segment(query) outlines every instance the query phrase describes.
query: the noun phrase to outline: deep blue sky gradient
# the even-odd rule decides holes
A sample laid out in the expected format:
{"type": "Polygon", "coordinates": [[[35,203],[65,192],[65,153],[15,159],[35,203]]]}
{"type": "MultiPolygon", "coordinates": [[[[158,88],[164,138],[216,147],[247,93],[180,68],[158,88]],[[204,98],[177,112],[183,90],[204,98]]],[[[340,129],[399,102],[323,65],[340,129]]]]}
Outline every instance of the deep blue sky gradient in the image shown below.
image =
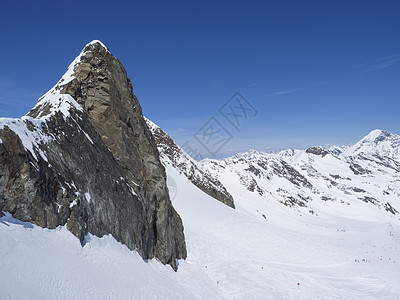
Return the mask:
{"type": "Polygon", "coordinates": [[[221,156],[252,148],[263,150],[277,150],[290,147],[303,148],[313,145],[345,144],[354,143],[372,130],[378,128],[400,133],[400,1],[128,1],[6,1],[1,2],[0,19],[0,115],[6,117],[21,117],[34,106],[38,98],[55,84],[86,43],[97,38],[107,45],[112,53],[121,60],[134,84],[134,90],[142,106],[144,114],[164,129],[181,144],[191,140],[191,136],[213,115],[221,121],[235,138],[220,151],[221,156]],[[218,113],[219,109],[236,91],[240,91],[258,111],[257,117],[243,123],[239,132],[232,129],[218,113]]]}

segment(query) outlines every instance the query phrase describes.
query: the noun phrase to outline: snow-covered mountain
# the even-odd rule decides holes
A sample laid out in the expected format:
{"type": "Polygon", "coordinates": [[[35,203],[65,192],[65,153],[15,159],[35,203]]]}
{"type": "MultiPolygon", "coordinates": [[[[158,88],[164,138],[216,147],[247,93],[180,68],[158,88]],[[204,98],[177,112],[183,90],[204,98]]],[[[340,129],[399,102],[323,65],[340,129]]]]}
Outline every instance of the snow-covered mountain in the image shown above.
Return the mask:
{"type": "Polygon", "coordinates": [[[386,131],[374,130],[359,142],[345,150],[341,156],[346,158],[348,162],[353,163],[353,169],[360,173],[389,174],[400,171],[400,136],[386,131]],[[361,161],[361,165],[357,164],[361,161]]]}
{"type": "Polygon", "coordinates": [[[374,130],[365,137],[360,141],[354,145],[346,149],[343,154],[345,156],[358,156],[363,155],[378,157],[384,159],[386,158],[394,160],[398,162],[400,161],[400,136],[396,134],[385,131],[379,130],[374,130]]]}

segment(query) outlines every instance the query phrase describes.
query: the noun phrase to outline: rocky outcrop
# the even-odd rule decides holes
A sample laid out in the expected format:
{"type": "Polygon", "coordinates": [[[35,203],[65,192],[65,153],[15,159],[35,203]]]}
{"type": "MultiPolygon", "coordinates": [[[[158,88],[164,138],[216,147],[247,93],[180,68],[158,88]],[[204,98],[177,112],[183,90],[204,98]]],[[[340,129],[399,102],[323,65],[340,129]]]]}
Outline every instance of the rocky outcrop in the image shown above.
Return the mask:
{"type": "Polygon", "coordinates": [[[85,235],[89,232],[97,236],[110,234],[131,249],[136,249],[144,259],[158,258],[163,264],[170,264],[176,271],[177,265],[176,259],[187,258],[182,221],[172,206],[167,189],[165,171],[160,161],[155,141],[144,120],[139,102],[133,93],[132,85],[122,65],[101,42],[95,41],[87,45],[55,87],[40,99],[37,105],[23,119],[0,119],[0,211],[8,211],[16,218],[49,228],[64,225],[83,242],[85,235]]]}
{"type": "Polygon", "coordinates": [[[323,157],[331,153],[329,151],[321,147],[317,146],[313,147],[311,147],[306,150],[306,153],[312,154],[323,157]]]}
{"type": "Polygon", "coordinates": [[[148,125],[153,135],[164,163],[170,163],[175,168],[181,172],[196,186],[205,193],[232,208],[235,208],[234,199],[218,179],[200,168],[195,160],[193,159],[169,137],[169,135],[151,121],[147,120],[148,125]]]}

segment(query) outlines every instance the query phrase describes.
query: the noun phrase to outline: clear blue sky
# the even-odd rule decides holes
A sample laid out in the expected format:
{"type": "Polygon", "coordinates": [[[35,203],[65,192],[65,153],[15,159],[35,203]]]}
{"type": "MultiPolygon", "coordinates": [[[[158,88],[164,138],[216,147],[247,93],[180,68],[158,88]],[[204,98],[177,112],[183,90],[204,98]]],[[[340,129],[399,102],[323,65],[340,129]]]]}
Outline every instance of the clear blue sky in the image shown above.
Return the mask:
{"type": "Polygon", "coordinates": [[[92,1],[5,1],[1,4],[0,19],[0,115],[6,117],[20,117],[32,108],[39,97],[55,84],[84,45],[94,39],[102,40],[114,55],[121,60],[134,84],[134,90],[139,99],[145,115],[163,128],[182,145],[213,115],[234,137],[217,155],[221,156],[248,149],[273,150],[292,147],[302,148],[312,145],[345,144],[356,142],[370,131],[377,128],[400,133],[400,1],[92,1]],[[258,112],[257,116],[241,123],[239,133],[217,111],[236,91],[240,91],[258,112]]]}

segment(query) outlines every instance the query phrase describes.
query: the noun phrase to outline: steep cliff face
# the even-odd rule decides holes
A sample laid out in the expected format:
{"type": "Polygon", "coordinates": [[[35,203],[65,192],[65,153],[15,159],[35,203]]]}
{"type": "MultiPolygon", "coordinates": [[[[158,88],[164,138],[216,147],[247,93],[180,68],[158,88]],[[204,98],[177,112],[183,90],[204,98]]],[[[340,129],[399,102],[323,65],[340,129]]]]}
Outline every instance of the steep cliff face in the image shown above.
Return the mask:
{"type": "Polygon", "coordinates": [[[94,41],[86,46],[82,52],[69,67],[67,72],[54,88],[42,97],[34,108],[23,119],[0,119],[0,211],[9,211],[16,218],[49,228],[64,225],[82,241],[88,232],[98,236],[110,234],[131,249],[136,249],[145,260],[154,257],[176,269],[176,258],[187,258],[181,219],[172,206],[168,193],[165,171],[160,161],[156,145],[143,117],[140,105],[132,90],[132,85],[122,65],[100,41],[94,41]]]}

